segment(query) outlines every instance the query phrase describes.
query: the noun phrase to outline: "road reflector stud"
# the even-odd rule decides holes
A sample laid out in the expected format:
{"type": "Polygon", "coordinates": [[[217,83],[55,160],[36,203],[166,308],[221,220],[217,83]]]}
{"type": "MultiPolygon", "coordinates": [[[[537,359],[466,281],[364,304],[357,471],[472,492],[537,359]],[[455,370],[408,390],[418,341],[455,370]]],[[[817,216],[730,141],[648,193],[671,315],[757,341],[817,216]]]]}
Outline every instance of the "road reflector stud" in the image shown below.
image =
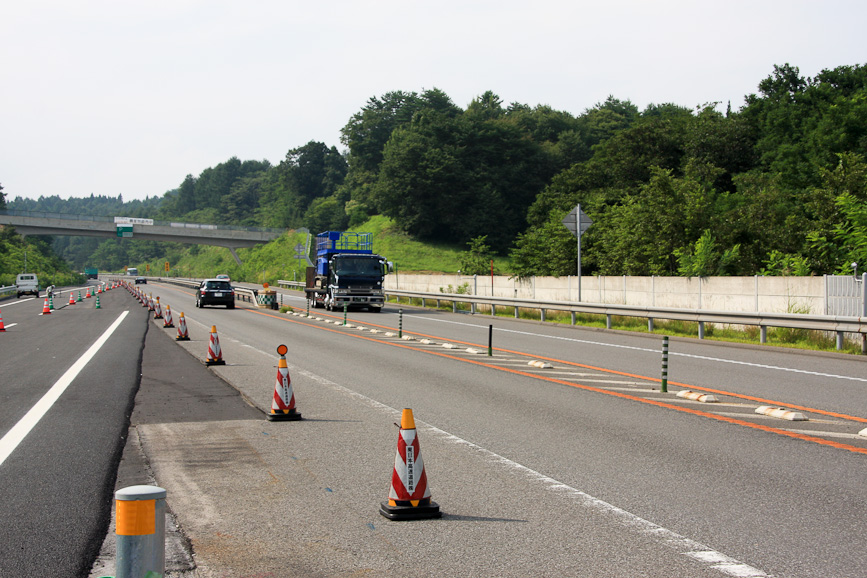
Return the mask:
{"type": "Polygon", "coordinates": [[[439,505],[432,501],[422,458],[412,410],[406,407],[402,413],[396,454],[388,500],[381,503],[380,514],[391,520],[400,521],[437,518],[441,517],[439,505]]]}
{"type": "Polygon", "coordinates": [[[808,421],[808,418],[804,414],[783,408],[766,406],[761,406],[755,410],[755,413],[781,419],[785,419],[791,421],[808,421]]]}
{"type": "Polygon", "coordinates": [[[271,410],[267,417],[269,421],[295,421],[303,419],[301,415],[296,409],[295,404],[295,399],[287,364],[285,357],[288,350],[286,345],[282,344],[278,346],[277,351],[280,357],[278,361],[277,374],[271,410]]]}
{"type": "Polygon", "coordinates": [[[206,366],[221,365],[225,365],[225,362],[222,358],[222,354],[215,324],[211,329],[208,348],[208,357],[206,361],[206,366]]]}
{"type": "Polygon", "coordinates": [[[185,318],[182,311],[179,316],[178,330],[178,334],[175,339],[178,341],[189,341],[190,339],[187,329],[185,318]]]}
{"type": "Polygon", "coordinates": [[[676,396],[682,398],[705,403],[716,403],[719,401],[717,397],[713,395],[706,394],[702,394],[697,392],[693,392],[688,390],[682,390],[677,393],[676,396]]]}

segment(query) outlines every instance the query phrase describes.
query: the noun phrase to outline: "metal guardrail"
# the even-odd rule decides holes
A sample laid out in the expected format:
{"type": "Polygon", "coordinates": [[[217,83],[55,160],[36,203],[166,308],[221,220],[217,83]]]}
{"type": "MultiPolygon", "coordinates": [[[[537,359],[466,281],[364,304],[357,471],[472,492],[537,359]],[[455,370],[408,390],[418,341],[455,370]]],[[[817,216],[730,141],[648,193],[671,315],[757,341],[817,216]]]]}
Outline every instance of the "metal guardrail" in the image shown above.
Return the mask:
{"type": "Polygon", "coordinates": [[[459,303],[469,304],[474,314],[476,305],[485,305],[491,307],[491,315],[496,314],[496,308],[513,308],[515,317],[519,315],[519,309],[539,309],[541,321],[545,321],[546,311],[565,311],[571,313],[574,326],[576,313],[606,315],[606,325],[610,330],[612,316],[638,317],[648,319],[648,331],[653,331],[653,320],[678,320],[698,323],[699,340],[705,336],[705,323],[711,323],[758,326],[760,330],[760,343],[767,342],[767,327],[776,327],[822,331],[836,333],[836,349],[842,349],[845,333],[861,334],[862,342],[862,353],[867,353],[867,317],[853,317],[782,313],[736,312],[620,305],[614,304],[597,304],[582,302],[546,301],[440,293],[427,293],[397,290],[386,290],[386,295],[397,298],[421,299],[423,307],[428,300],[451,302],[455,312],[459,303]]]}
{"type": "Polygon", "coordinates": [[[6,286],[0,287],[0,295],[4,295],[7,293],[17,292],[17,287],[13,285],[14,286],[6,286]]]}

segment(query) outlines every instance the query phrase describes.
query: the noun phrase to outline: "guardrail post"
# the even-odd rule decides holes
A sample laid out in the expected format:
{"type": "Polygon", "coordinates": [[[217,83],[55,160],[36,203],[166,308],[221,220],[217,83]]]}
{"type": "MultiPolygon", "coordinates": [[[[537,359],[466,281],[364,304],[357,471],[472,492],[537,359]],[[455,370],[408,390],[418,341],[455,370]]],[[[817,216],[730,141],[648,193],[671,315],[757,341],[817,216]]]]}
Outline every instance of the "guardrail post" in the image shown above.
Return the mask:
{"type": "Polygon", "coordinates": [[[116,519],[116,564],[117,578],[139,578],[147,576],[157,576],[162,577],[165,573],[165,530],[166,490],[156,486],[139,485],[121,489],[115,493],[116,519]]]}
{"type": "Polygon", "coordinates": [[[661,385],[660,391],[667,394],[668,361],[669,343],[669,339],[668,335],[663,337],[662,352],[662,362],[661,385]]]}
{"type": "Polygon", "coordinates": [[[540,317],[542,322],[546,321],[546,311],[543,307],[541,310],[540,308],[540,317]]]}
{"type": "Polygon", "coordinates": [[[648,322],[648,332],[653,332],[654,330],[654,320],[652,317],[648,317],[647,324],[648,322]]]}
{"type": "Polygon", "coordinates": [[[519,317],[519,307],[515,306],[514,309],[514,316],[517,320],[519,317]]]}
{"type": "Polygon", "coordinates": [[[839,331],[837,332],[836,333],[836,348],[837,350],[841,350],[843,349],[844,341],[844,333],[839,331]]]}
{"type": "Polygon", "coordinates": [[[761,325],[760,326],[760,343],[764,345],[767,341],[767,326],[761,325]]]}
{"type": "Polygon", "coordinates": [[[453,314],[454,313],[456,313],[457,309],[457,302],[453,300],[452,303],[453,314]]]}
{"type": "Polygon", "coordinates": [[[573,327],[576,323],[576,314],[573,310],[570,315],[571,319],[571,325],[573,325],[573,327]]]}
{"type": "Polygon", "coordinates": [[[491,316],[495,316],[496,314],[495,306],[492,302],[491,307],[491,316]]]}
{"type": "Polygon", "coordinates": [[[705,329],[704,322],[699,320],[698,325],[698,338],[700,339],[704,339],[705,333],[705,329]]]}
{"type": "Polygon", "coordinates": [[[606,314],[606,329],[611,329],[612,325],[612,318],[611,314],[606,314]]]}

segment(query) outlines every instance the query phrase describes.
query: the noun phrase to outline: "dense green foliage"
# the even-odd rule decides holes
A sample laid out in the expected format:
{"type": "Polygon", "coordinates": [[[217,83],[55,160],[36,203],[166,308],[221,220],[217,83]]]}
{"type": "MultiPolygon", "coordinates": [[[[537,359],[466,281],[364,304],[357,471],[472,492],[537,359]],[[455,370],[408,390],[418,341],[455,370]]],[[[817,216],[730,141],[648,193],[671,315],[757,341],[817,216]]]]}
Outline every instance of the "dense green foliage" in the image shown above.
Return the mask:
{"type": "MultiPolygon", "coordinates": [[[[867,66],[842,66],[805,79],[794,66],[776,66],[739,110],[720,112],[715,103],[692,109],[672,104],[650,105],[642,111],[630,102],[611,97],[577,116],[543,105],[505,104],[488,90],[462,109],[440,90],[390,92],[371,98],[347,123],[340,134],[344,152],[315,141],[290,150],[279,164],[231,159],[185,180],[162,196],[126,204],[120,196],[62,200],[56,197],[9,201],[10,208],[52,212],[150,217],[155,219],[313,230],[350,229],[385,218],[397,252],[402,242],[419,241],[449,253],[440,270],[452,272],[464,265],[481,271],[493,256],[500,275],[564,275],[576,273],[577,241],[560,222],[578,203],[595,223],[582,237],[582,274],[676,275],[817,274],[848,271],[851,261],[867,263],[867,66]]],[[[112,239],[56,238],[53,248],[78,269],[91,264],[107,270],[145,263],[201,261],[212,249],[112,239]]],[[[211,265],[246,274],[232,263],[216,260],[211,265]]],[[[286,256],[280,253],[270,268],[283,270],[286,256]]]]}

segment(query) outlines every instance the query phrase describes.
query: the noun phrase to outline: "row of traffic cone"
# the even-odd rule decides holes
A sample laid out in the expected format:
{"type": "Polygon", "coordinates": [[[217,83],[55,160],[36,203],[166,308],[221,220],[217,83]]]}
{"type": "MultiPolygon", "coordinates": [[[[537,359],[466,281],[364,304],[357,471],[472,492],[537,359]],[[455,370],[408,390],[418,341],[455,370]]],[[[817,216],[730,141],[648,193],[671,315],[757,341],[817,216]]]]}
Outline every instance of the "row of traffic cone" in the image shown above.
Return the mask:
{"type": "MultiPolygon", "coordinates": [[[[397,448],[388,499],[380,504],[379,513],[388,519],[399,521],[437,518],[441,517],[439,505],[432,501],[422,457],[412,409],[406,408],[402,413],[397,448]]],[[[287,347],[281,344],[277,349],[279,356],[276,379],[270,412],[267,416],[268,421],[297,421],[303,419],[297,408],[286,359],[287,347]]],[[[215,324],[210,330],[207,357],[206,366],[225,365],[215,324]]],[[[159,297],[155,301],[145,298],[140,290],[129,289],[154,311],[154,319],[160,314],[159,297]]],[[[177,341],[190,340],[182,311],[179,316],[177,341]]],[[[172,323],[171,309],[167,304],[163,327],[170,327],[172,323]]]]}

